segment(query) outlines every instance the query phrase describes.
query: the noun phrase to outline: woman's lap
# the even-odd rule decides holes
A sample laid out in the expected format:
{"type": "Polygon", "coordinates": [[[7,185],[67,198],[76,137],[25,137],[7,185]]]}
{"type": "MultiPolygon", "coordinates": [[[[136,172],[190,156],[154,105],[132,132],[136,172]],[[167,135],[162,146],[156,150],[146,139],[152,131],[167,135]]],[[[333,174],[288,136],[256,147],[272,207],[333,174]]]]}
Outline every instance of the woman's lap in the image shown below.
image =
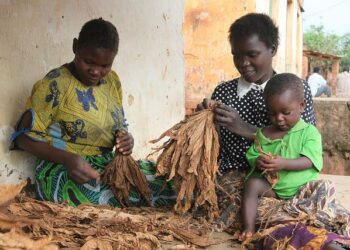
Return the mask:
{"type": "MultiPolygon", "coordinates": [[[[67,201],[69,205],[76,206],[80,204],[87,203],[106,205],[110,205],[116,207],[120,207],[120,204],[114,196],[111,190],[105,185],[94,180],[82,185],[77,184],[69,178],[66,168],[61,164],[55,164],[50,162],[42,161],[37,165],[36,172],[36,189],[38,198],[42,200],[46,200],[58,203],[65,201],[67,201]]],[[[174,204],[176,200],[176,196],[174,191],[172,183],[167,183],[164,189],[160,192],[164,182],[163,178],[154,176],[155,172],[155,163],[150,161],[139,161],[140,169],[146,176],[151,193],[151,201],[154,206],[161,206],[174,204]]],[[[99,156],[88,156],[84,158],[90,165],[100,173],[104,172],[105,166],[113,159],[113,154],[110,153],[99,156]]],[[[141,206],[146,204],[135,189],[131,188],[129,195],[130,203],[135,206],[141,206]]]]}

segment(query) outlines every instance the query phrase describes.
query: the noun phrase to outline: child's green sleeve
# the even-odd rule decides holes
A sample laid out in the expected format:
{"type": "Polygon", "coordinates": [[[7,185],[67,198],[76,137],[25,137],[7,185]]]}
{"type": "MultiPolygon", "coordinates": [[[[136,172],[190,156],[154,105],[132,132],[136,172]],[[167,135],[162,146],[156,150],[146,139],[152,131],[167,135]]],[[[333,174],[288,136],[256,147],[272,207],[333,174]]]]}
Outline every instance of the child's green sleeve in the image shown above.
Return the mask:
{"type": "Polygon", "coordinates": [[[246,154],[246,158],[248,162],[249,166],[250,166],[252,171],[255,169],[256,163],[256,159],[261,155],[258,151],[256,147],[256,146],[255,142],[248,150],[246,154]]]}

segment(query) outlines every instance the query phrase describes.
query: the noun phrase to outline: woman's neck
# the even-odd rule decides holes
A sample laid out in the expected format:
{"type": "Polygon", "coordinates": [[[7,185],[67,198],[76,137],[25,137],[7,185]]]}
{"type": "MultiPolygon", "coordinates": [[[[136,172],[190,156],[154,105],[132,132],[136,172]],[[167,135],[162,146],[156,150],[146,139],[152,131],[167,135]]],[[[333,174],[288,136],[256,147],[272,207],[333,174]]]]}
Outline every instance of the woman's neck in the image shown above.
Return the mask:
{"type": "Polygon", "coordinates": [[[76,69],[73,61],[64,65],[77,80],[81,81],[76,69]]]}
{"type": "Polygon", "coordinates": [[[275,72],[271,67],[271,70],[267,73],[260,78],[262,79],[260,79],[255,83],[259,85],[260,85],[264,83],[270,79],[272,78],[272,77],[275,73],[275,72]]]}

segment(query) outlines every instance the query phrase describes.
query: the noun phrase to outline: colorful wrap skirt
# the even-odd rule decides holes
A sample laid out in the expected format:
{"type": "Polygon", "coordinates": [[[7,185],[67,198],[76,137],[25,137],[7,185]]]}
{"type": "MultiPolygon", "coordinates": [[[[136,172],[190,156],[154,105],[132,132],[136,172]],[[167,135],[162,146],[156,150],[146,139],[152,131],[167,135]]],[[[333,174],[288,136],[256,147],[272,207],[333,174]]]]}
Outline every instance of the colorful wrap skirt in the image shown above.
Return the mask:
{"type": "Polygon", "coordinates": [[[344,249],[350,249],[350,238],[334,233],[328,231],[322,228],[318,228],[313,226],[309,226],[305,224],[296,222],[288,222],[290,223],[280,224],[272,229],[270,233],[255,245],[254,249],[262,250],[285,249],[289,250],[298,249],[302,249],[315,250],[324,249],[327,244],[332,243],[341,247],[344,249]]]}
{"type": "MultiPolygon", "coordinates": [[[[291,199],[287,200],[280,200],[266,197],[259,199],[258,210],[258,215],[256,221],[256,231],[261,235],[249,245],[248,249],[259,249],[263,250],[276,249],[324,249],[327,244],[331,243],[339,245],[344,249],[350,249],[350,212],[336,202],[335,196],[336,192],[333,184],[326,180],[316,180],[308,183],[301,187],[297,195],[291,199]]],[[[218,193],[218,201],[221,213],[220,218],[218,223],[228,232],[233,234],[241,230],[240,211],[245,174],[236,171],[232,171],[218,178],[218,184],[222,188],[218,193]]]]}
{"type": "MultiPolygon", "coordinates": [[[[105,184],[99,183],[94,180],[88,182],[82,185],[78,184],[69,178],[67,170],[62,164],[57,164],[43,160],[38,162],[35,175],[36,181],[36,192],[39,199],[49,201],[56,203],[68,202],[69,205],[74,206],[87,203],[103,205],[110,205],[114,207],[120,207],[120,204],[111,191],[105,184]]],[[[173,182],[169,182],[164,186],[164,178],[160,177],[155,177],[155,163],[151,161],[140,160],[138,161],[141,171],[145,174],[151,194],[151,204],[155,207],[175,204],[176,200],[176,195],[173,186],[173,182]]],[[[113,153],[107,153],[99,156],[89,156],[81,157],[85,160],[97,171],[102,174],[106,166],[113,158],[113,153]]],[[[134,206],[144,206],[146,203],[135,189],[131,188],[129,195],[130,204],[134,206]]]]}

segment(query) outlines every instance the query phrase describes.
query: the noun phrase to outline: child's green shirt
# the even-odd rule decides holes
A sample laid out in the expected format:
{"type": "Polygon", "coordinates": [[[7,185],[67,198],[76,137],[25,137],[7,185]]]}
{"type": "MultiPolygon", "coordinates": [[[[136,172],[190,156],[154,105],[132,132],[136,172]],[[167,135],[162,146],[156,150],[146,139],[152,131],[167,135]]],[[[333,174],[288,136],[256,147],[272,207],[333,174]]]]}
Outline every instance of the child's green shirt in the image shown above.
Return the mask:
{"type": "MultiPolygon", "coordinates": [[[[279,171],[279,180],[273,189],[279,198],[286,199],[293,197],[298,192],[299,188],[308,182],[316,180],[323,165],[321,136],[316,127],[310,124],[305,123],[301,118],[294,127],[290,129],[282,139],[276,139],[272,140],[265,137],[259,128],[256,134],[256,139],[259,141],[263,151],[271,154],[280,156],[287,159],[296,159],[304,156],[310,159],[312,163],[312,167],[304,170],[291,170],[293,171],[283,170],[279,171]]],[[[254,176],[263,176],[260,171],[255,169],[256,163],[256,159],[261,155],[257,149],[257,145],[253,144],[246,153],[246,157],[251,168],[251,170],[247,177],[254,176]]]]}

